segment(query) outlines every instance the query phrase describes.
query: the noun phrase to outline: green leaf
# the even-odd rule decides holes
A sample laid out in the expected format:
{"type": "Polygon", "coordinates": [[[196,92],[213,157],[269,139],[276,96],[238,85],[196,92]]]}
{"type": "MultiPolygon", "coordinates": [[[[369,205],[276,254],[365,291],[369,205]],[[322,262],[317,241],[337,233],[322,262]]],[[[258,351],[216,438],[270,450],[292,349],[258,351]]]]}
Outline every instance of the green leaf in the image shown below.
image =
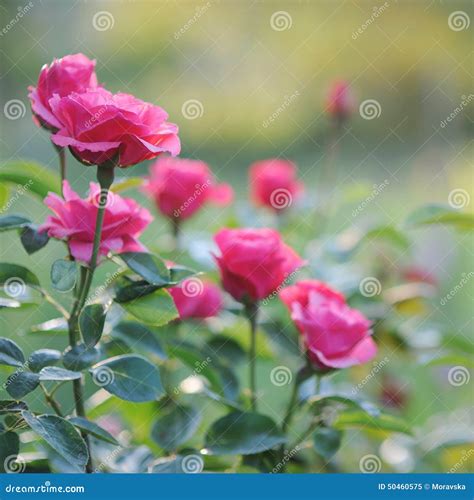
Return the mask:
{"type": "Polygon", "coordinates": [[[313,434],[313,445],[315,450],[317,454],[328,460],[337,452],[341,444],[342,437],[343,433],[339,430],[333,428],[325,427],[319,427],[313,434]]]}
{"type": "Polygon", "coordinates": [[[9,432],[0,433],[0,472],[8,472],[21,471],[22,464],[15,464],[15,460],[18,455],[19,451],[20,443],[18,434],[8,431],[9,432]]]}
{"type": "Polygon", "coordinates": [[[30,370],[34,372],[39,372],[43,368],[47,366],[55,365],[61,358],[61,354],[59,351],[51,349],[40,349],[33,352],[28,359],[27,364],[30,370]]]}
{"type": "Polygon", "coordinates": [[[243,362],[246,358],[246,353],[238,342],[231,338],[224,335],[220,335],[213,338],[205,344],[207,348],[213,355],[224,359],[230,367],[238,363],[243,362]]]}
{"type": "Polygon", "coordinates": [[[28,409],[28,408],[25,402],[21,401],[11,400],[0,400],[0,415],[2,414],[17,413],[28,409]]]}
{"type": "Polygon", "coordinates": [[[14,297],[22,294],[17,292],[22,289],[24,286],[39,287],[40,285],[39,281],[35,274],[25,267],[20,265],[8,263],[0,263],[0,285],[5,287],[7,294],[14,297]],[[11,293],[8,293],[9,289],[11,293]]]}
{"type": "Polygon", "coordinates": [[[124,286],[115,286],[115,295],[114,300],[118,303],[123,303],[140,298],[152,293],[160,288],[155,285],[151,285],[147,282],[143,280],[138,281],[134,282],[127,281],[124,286]]]}
{"type": "Polygon", "coordinates": [[[175,304],[169,292],[163,289],[159,289],[154,292],[153,293],[126,303],[122,304],[125,310],[143,322],[151,325],[160,326],[166,324],[179,317],[175,304]]]}
{"type": "Polygon", "coordinates": [[[314,397],[309,400],[310,406],[318,415],[324,407],[332,405],[348,407],[352,410],[365,412],[370,416],[375,417],[379,416],[381,412],[378,408],[371,403],[365,401],[361,401],[338,395],[328,395],[324,396],[318,396],[314,397]]]}
{"type": "Polygon", "coordinates": [[[195,270],[188,268],[184,266],[177,265],[173,265],[169,269],[170,276],[170,280],[174,285],[192,276],[199,274],[195,270]]]}
{"type": "Polygon", "coordinates": [[[151,434],[152,439],[163,449],[169,451],[177,450],[178,446],[185,442],[194,435],[199,426],[201,419],[200,413],[193,407],[182,405],[175,405],[166,413],[160,416],[152,427],[151,434]]]}
{"type": "Polygon", "coordinates": [[[144,351],[152,354],[163,360],[167,359],[166,353],[164,351],[161,344],[153,332],[145,326],[137,322],[125,321],[115,326],[112,331],[112,336],[123,341],[131,348],[144,351]]]}
{"type": "Polygon", "coordinates": [[[274,448],[285,443],[286,438],[273,420],[267,416],[256,413],[233,412],[214,422],[208,432],[205,439],[205,445],[207,453],[217,455],[235,454],[248,455],[257,453],[274,448]]]}
{"type": "Polygon", "coordinates": [[[124,191],[130,189],[139,187],[143,185],[144,179],[140,177],[125,177],[127,178],[120,179],[113,184],[110,188],[112,192],[116,193],[124,191]]]}
{"type": "Polygon", "coordinates": [[[28,219],[20,215],[16,215],[12,214],[13,215],[8,215],[0,217],[0,232],[10,230],[14,230],[18,229],[23,228],[32,222],[28,219]]]}
{"type": "Polygon", "coordinates": [[[407,226],[412,227],[435,224],[440,224],[451,225],[460,230],[470,230],[474,229],[474,214],[470,213],[462,212],[448,205],[434,204],[428,204],[417,209],[408,216],[405,222],[407,226]]]}
{"type": "Polygon", "coordinates": [[[80,372],[68,370],[60,367],[47,366],[42,369],[39,373],[39,381],[64,381],[75,380],[81,378],[81,374],[80,372]]]}
{"type": "Polygon", "coordinates": [[[24,355],[22,351],[18,345],[13,341],[7,338],[0,337],[0,365],[5,365],[10,366],[19,367],[23,365],[25,361],[24,355]]]}
{"type": "Polygon", "coordinates": [[[92,304],[85,307],[82,311],[79,318],[79,325],[83,340],[87,347],[93,347],[98,343],[102,335],[106,316],[106,307],[102,304],[92,304]]]}
{"type": "Polygon", "coordinates": [[[333,426],[337,429],[344,429],[350,427],[371,430],[389,432],[398,432],[411,435],[412,432],[408,423],[399,417],[387,414],[381,414],[377,416],[372,416],[365,412],[358,411],[348,412],[341,412],[333,423],[333,426]]]}
{"type": "Polygon", "coordinates": [[[169,284],[170,280],[170,274],[163,260],[157,256],[149,253],[139,252],[126,252],[120,254],[120,258],[124,261],[129,268],[143,278],[150,284],[158,286],[163,286],[169,284]]]}
{"type": "Polygon", "coordinates": [[[107,431],[95,423],[82,417],[70,417],[68,420],[76,427],[81,430],[101,440],[114,445],[119,446],[118,441],[107,431]]]}
{"type": "Polygon", "coordinates": [[[121,355],[105,360],[95,366],[90,370],[94,382],[112,394],[122,399],[137,402],[153,401],[159,399],[164,393],[159,372],[157,368],[144,358],[137,355],[121,355]]]}
{"type": "Polygon", "coordinates": [[[456,366],[458,365],[466,367],[474,367],[474,359],[471,357],[458,354],[452,354],[432,359],[423,365],[428,367],[439,366],[456,366]]]}
{"type": "Polygon", "coordinates": [[[48,243],[49,239],[47,232],[38,232],[37,228],[31,225],[25,227],[21,230],[20,239],[23,246],[27,253],[30,255],[36,252],[42,248],[48,243]]]}
{"type": "Polygon", "coordinates": [[[32,430],[45,440],[52,448],[71,464],[83,472],[89,456],[86,444],[75,428],[74,425],[63,418],[55,415],[41,415],[37,417],[27,411],[23,411],[22,415],[25,420],[32,430]]]}
{"type": "Polygon", "coordinates": [[[6,390],[11,397],[18,400],[33,391],[39,384],[39,375],[35,373],[28,372],[22,371],[17,371],[10,375],[5,383],[6,390]]]}
{"type": "Polygon", "coordinates": [[[88,347],[83,344],[79,344],[75,346],[67,348],[63,355],[63,364],[67,369],[75,371],[80,371],[93,365],[100,359],[100,351],[95,347],[88,347]]]}
{"type": "Polygon", "coordinates": [[[31,192],[37,195],[42,199],[51,191],[59,194],[61,189],[60,179],[58,175],[46,167],[36,162],[24,161],[11,161],[0,166],[0,181],[9,182],[16,185],[20,185],[25,192],[31,192]]]}
{"type": "Polygon", "coordinates": [[[76,262],[64,259],[59,259],[54,262],[52,266],[50,275],[52,284],[55,289],[62,292],[67,292],[73,289],[75,285],[77,276],[77,266],[76,262]]]}
{"type": "Polygon", "coordinates": [[[160,458],[153,462],[149,468],[149,473],[166,474],[199,473],[204,469],[204,461],[200,454],[194,453],[196,454],[181,455],[177,455],[170,457],[166,457],[160,458]]]}

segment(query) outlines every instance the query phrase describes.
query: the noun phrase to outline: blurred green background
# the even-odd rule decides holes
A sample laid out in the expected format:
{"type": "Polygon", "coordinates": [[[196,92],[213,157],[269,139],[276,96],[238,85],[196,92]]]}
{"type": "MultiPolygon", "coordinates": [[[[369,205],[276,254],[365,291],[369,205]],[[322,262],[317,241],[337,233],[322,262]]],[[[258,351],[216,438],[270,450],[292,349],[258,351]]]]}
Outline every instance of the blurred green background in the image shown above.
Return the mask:
{"type": "MultiPolygon", "coordinates": [[[[472,27],[453,29],[448,20],[453,12],[462,11],[472,25],[474,10],[471,1],[366,2],[362,1],[263,2],[243,1],[200,2],[182,1],[32,1],[27,13],[11,25],[20,10],[30,4],[5,0],[0,6],[1,24],[9,28],[1,34],[1,160],[33,159],[56,169],[57,159],[46,132],[33,125],[27,99],[27,87],[35,84],[41,66],[56,57],[79,51],[96,60],[99,81],[112,91],[128,92],[166,108],[172,122],[179,124],[183,156],[207,160],[219,179],[231,183],[236,191],[236,206],[222,211],[207,207],[186,229],[208,241],[210,233],[225,223],[248,221],[256,226],[274,222],[261,211],[248,212],[244,205],[247,198],[247,168],[251,162],[273,156],[294,160],[306,185],[306,196],[300,214],[331,196],[339,203],[327,230],[335,234],[375,219],[399,223],[415,207],[427,202],[447,203],[451,191],[459,188],[469,194],[465,210],[472,211],[473,182],[472,27]],[[337,183],[325,185],[320,183],[321,171],[327,161],[330,124],[325,108],[325,96],[333,80],[342,79],[349,81],[356,105],[351,119],[345,124],[335,165],[337,183]],[[372,188],[388,179],[389,185],[360,217],[354,218],[349,214],[372,188]],[[376,99],[382,110],[379,117],[368,121],[359,114],[359,102],[376,99]],[[4,110],[10,100],[21,100],[25,112],[10,120],[4,110]],[[279,14],[286,29],[274,29],[275,14],[279,14]],[[271,124],[266,122],[286,101],[290,101],[271,124]],[[458,106],[463,106],[451,122],[441,125],[458,106]],[[190,100],[194,102],[199,115],[190,119],[190,100]],[[374,20],[374,8],[387,4],[374,20]]],[[[439,280],[439,297],[445,296],[473,266],[473,238],[442,228],[427,227],[412,234],[416,242],[409,253],[389,258],[391,270],[414,264],[420,265],[439,280]]],[[[445,396],[440,388],[440,401],[432,400],[440,382],[416,371],[419,384],[410,385],[414,398],[408,415],[426,425],[431,415],[461,411],[472,404],[472,385],[445,396]]],[[[474,293],[473,279],[445,307],[439,307],[439,298],[433,300],[433,311],[420,319],[420,325],[439,323],[451,334],[466,337],[472,336],[471,300],[474,293]]],[[[0,312],[1,334],[14,337],[24,347],[62,347],[63,339],[32,338],[24,334],[32,324],[52,318],[52,309],[45,305],[23,313],[0,312]]],[[[46,284],[52,257],[61,257],[62,247],[54,242],[30,259],[12,232],[2,234],[2,259],[31,266],[46,284]]],[[[158,219],[144,234],[143,242],[159,250],[166,245],[167,224],[137,190],[131,194],[152,210],[158,219]]],[[[10,206],[9,213],[26,213],[39,224],[48,213],[40,203],[21,195],[10,206]]],[[[77,191],[84,192],[95,174],[69,157],[69,176],[77,191]]],[[[296,234],[289,229],[287,239],[302,251],[302,242],[315,238],[310,221],[296,234]]],[[[121,176],[145,174],[148,165],[142,165],[120,172],[121,176]]],[[[368,247],[365,257],[382,266],[385,262],[368,247]]],[[[403,358],[400,365],[410,379],[415,377],[403,358]]],[[[473,423],[472,414],[459,419],[465,424],[473,423]]],[[[102,269],[102,278],[110,269],[102,269]]]]}

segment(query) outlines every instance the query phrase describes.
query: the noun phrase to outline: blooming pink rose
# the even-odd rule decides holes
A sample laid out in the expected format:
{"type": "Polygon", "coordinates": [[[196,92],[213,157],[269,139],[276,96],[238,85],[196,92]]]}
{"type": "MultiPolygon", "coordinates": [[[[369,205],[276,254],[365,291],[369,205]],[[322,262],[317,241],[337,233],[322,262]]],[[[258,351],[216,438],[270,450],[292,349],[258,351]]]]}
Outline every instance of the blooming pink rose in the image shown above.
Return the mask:
{"type": "Polygon", "coordinates": [[[371,336],[371,322],[359,311],[348,306],[343,295],[332,289],[327,285],[315,280],[309,280],[300,282],[281,291],[279,296],[291,312],[291,316],[300,332],[310,360],[320,369],[343,368],[364,363],[370,360],[376,355],[377,347],[371,336]]]}
{"type": "Polygon", "coordinates": [[[58,132],[52,136],[53,143],[62,147],[70,147],[72,153],[81,161],[87,164],[100,165],[114,158],[120,167],[127,167],[154,158],[164,151],[176,155],[180,150],[180,142],[178,136],[178,126],[167,122],[168,115],[162,108],[140,100],[131,95],[122,93],[113,94],[102,88],[97,88],[83,93],[72,93],[62,98],[56,94],[49,102],[52,110],[61,125],[58,132]]]}
{"type": "Polygon", "coordinates": [[[98,86],[97,79],[95,72],[95,61],[89,59],[84,55],[80,53],[79,54],[69,55],[59,59],[54,59],[50,65],[44,65],[41,70],[38,80],[37,87],[30,86],[28,90],[34,116],[39,124],[47,128],[54,130],[59,129],[61,125],[50,107],[49,100],[55,95],[62,97],[66,96],[73,92],[83,92],[90,88],[95,88],[98,86]]]}
{"type": "Polygon", "coordinates": [[[272,229],[222,229],[214,237],[222,255],[215,257],[220,270],[223,288],[237,300],[243,302],[262,300],[278,290],[295,270],[302,266],[304,262],[295,251],[283,242],[279,233],[272,229]]]}
{"type": "Polygon", "coordinates": [[[250,185],[251,197],[257,205],[265,206],[276,211],[286,208],[291,205],[292,201],[302,193],[304,185],[296,180],[296,166],[290,161],[279,159],[270,159],[254,163],[250,168],[250,185]]]}
{"type": "MultiPolygon", "coordinates": [[[[64,181],[63,186],[64,199],[54,193],[49,193],[45,200],[45,204],[54,212],[55,216],[48,216],[46,221],[38,230],[46,231],[50,237],[67,241],[71,254],[76,259],[87,263],[91,260],[97,213],[100,202],[100,186],[95,183],[90,183],[90,190],[87,198],[83,199],[71,189],[68,181],[64,181]]],[[[137,238],[152,220],[151,214],[132,199],[123,198],[116,194],[109,192],[105,208],[104,220],[99,251],[99,255],[105,255],[109,252],[118,253],[147,251],[137,238]]]]}
{"type": "Polygon", "coordinates": [[[150,174],[144,187],[145,192],[154,200],[161,213],[170,218],[188,219],[208,201],[222,206],[231,202],[233,198],[233,190],[228,184],[216,184],[212,172],[206,163],[196,160],[164,157],[157,160],[150,168],[150,174]]]}
{"type": "Polygon", "coordinates": [[[344,81],[335,81],[331,86],[328,93],[326,106],[329,113],[339,120],[346,120],[354,110],[354,100],[350,90],[350,86],[348,82],[344,81]]]}
{"type": "Polygon", "coordinates": [[[180,319],[193,318],[202,319],[215,316],[219,313],[222,308],[223,301],[221,291],[219,287],[213,283],[209,282],[204,282],[195,278],[189,278],[181,283],[180,285],[169,289],[179,313],[180,319]]]}

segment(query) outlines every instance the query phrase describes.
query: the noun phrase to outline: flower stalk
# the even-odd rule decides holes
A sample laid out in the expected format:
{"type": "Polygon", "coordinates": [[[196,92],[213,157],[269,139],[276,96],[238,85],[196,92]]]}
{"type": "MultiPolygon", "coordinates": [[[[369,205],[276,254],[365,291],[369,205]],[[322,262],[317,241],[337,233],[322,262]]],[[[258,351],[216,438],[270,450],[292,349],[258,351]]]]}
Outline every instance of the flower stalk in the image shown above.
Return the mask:
{"type": "Polygon", "coordinates": [[[258,314],[259,308],[258,303],[250,303],[245,305],[245,311],[250,327],[250,338],[249,361],[249,378],[250,400],[252,411],[256,411],[257,407],[256,392],[257,394],[256,371],[256,347],[257,325],[258,314]]]}

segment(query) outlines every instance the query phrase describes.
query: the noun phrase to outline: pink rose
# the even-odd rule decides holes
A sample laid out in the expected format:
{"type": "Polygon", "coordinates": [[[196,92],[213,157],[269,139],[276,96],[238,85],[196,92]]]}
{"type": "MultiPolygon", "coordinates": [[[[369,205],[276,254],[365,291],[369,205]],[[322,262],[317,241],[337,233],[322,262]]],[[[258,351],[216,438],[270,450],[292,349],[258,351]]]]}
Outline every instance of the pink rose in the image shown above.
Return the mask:
{"type": "Polygon", "coordinates": [[[343,295],[332,289],[327,285],[315,280],[309,280],[300,282],[281,291],[279,296],[291,312],[291,316],[300,332],[310,360],[320,369],[325,370],[335,368],[343,368],[367,362],[376,355],[377,347],[371,336],[371,322],[359,311],[348,306],[343,295]]]}
{"type": "Polygon", "coordinates": [[[290,161],[279,159],[270,159],[254,163],[250,168],[250,185],[251,197],[257,205],[265,206],[276,211],[287,208],[303,191],[303,183],[296,181],[296,166],[290,161]]]}
{"type": "Polygon", "coordinates": [[[215,316],[221,311],[223,302],[221,290],[218,286],[210,282],[204,282],[194,278],[189,278],[178,286],[169,289],[179,313],[181,319],[193,318],[202,319],[215,316]]]}
{"type": "Polygon", "coordinates": [[[304,262],[295,251],[283,242],[279,233],[272,229],[222,229],[214,237],[222,255],[215,257],[220,270],[222,283],[225,290],[237,300],[243,302],[262,300],[278,290],[295,270],[302,266],[304,262]]]}
{"type": "Polygon", "coordinates": [[[180,150],[177,125],[166,122],[168,115],[162,108],[140,100],[131,95],[121,93],[113,94],[102,88],[98,88],[82,93],[72,93],[65,97],[55,95],[49,102],[52,110],[61,125],[58,132],[52,136],[53,143],[62,147],[70,147],[72,153],[81,161],[87,164],[100,165],[114,158],[120,167],[127,167],[154,158],[164,151],[176,155],[180,150]]]}
{"type": "Polygon", "coordinates": [[[348,118],[352,113],[354,109],[354,100],[351,92],[349,83],[341,80],[333,82],[329,90],[327,98],[327,111],[337,119],[342,121],[348,118]]]}
{"type": "Polygon", "coordinates": [[[33,112],[38,124],[55,131],[61,127],[59,122],[51,108],[49,101],[55,94],[61,97],[66,96],[73,92],[81,93],[90,88],[95,88],[98,86],[97,79],[95,72],[95,61],[88,59],[85,55],[80,54],[69,55],[59,59],[54,59],[50,65],[44,65],[41,70],[36,87],[30,86],[28,90],[33,112]]]}
{"type": "Polygon", "coordinates": [[[206,163],[196,160],[164,157],[157,160],[150,168],[150,175],[144,189],[155,202],[161,213],[167,217],[178,219],[188,219],[206,203],[211,202],[222,206],[231,202],[233,198],[233,190],[228,184],[216,184],[212,172],[206,163]]]}
{"type": "MultiPolygon", "coordinates": [[[[100,186],[95,183],[90,183],[90,191],[87,199],[82,199],[71,188],[68,181],[64,181],[63,186],[64,199],[54,193],[49,193],[45,200],[45,204],[54,212],[55,216],[49,216],[39,230],[46,231],[50,237],[67,241],[72,256],[77,260],[88,263],[91,258],[97,213],[100,202],[100,186]]],[[[152,220],[151,214],[132,199],[123,198],[116,194],[109,192],[105,208],[105,213],[100,246],[99,255],[105,255],[109,252],[117,253],[147,251],[137,238],[152,220]]]]}

